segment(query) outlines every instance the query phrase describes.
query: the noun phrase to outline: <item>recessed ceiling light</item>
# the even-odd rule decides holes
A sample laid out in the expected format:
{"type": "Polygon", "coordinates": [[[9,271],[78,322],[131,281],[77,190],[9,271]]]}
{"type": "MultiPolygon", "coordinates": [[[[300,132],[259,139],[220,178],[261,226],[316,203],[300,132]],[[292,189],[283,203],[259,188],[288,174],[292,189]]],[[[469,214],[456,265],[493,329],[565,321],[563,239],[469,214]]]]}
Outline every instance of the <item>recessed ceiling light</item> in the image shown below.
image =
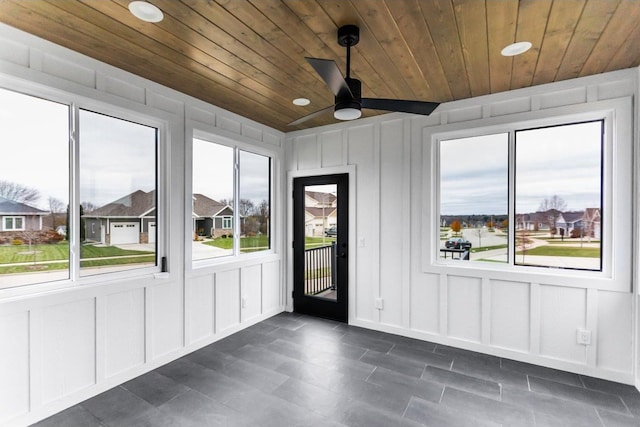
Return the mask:
{"type": "Polygon", "coordinates": [[[305,106],[310,104],[310,100],[306,98],[297,98],[293,100],[293,104],[299,106],[305,106]]]}
{"type": "Polygon", "coordinates": [[[357,119],[361,117],[361,110],[356,108],[343,108],[334,111],[334,118],[345,121],[357,119]]]}
{"type": "Polygon", "coordinates": [[[164,17],[162,12],[159,8],[152,4],[145,1],[132,1],[128,6],[131,13],[137,18],[146,22],[156,23],[162,21],[163,17],[164,17]]]}
{"type": "Polygon", "coordinates": [[[504,56],[513,56],[521,54],[527,51],[532,47],[532,43],[525,41],[517,42],[509,45],[502,49],[501,54],[504,56]]]}

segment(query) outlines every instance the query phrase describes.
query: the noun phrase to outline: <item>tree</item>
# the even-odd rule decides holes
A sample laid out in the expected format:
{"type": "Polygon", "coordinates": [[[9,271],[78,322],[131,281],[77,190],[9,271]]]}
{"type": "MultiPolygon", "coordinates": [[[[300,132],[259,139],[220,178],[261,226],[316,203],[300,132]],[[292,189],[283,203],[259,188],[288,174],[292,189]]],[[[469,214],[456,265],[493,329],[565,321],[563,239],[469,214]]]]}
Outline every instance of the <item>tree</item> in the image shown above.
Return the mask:
{"type": "Polygon", "coordinates": [[[459,233],[461,229],[461,223],[456,219],[457,220],[453,220],[450,226],[451,230],[455,233],[459,233]]]}
{"type": "Polygon", "coordinates": [[[256,213],[259,219],[260,224],[259,231],[264,234],[268,233],[269,207],[269,203],[267,200],[263,200],[256,208],[256,213]]]}
{"type": "Polygon", "coordinates": [[[28,187],[21,184],[3,180],[0,180],[0,197],[17,202],[31,204],[36,202],[40,198],[40,194],[38,190],[33,188],[28,187]]]}
{"type": "Polygon", "coordinates": [[[94,203],[86,201],[81,202],[82,207],[83,205],[84,212],[89,213],[90,213],[96,209],[97,209],[97,207],[94,203]]]}
{"type": "Polygon", "coordinates": [[[57,214],[64,212],[65,205],[62,201],[54,197],[49,197],[48,200],[49,210],[51,214],[52,222],[52,228],[55,230],[57,226],[56,215],[57,214]]]}
{"type": "Polygon", "coordinates": [[[248,216],[252,214],[255,208],[255,207],[253,203],[250,199],[243,199],[241,198],[239,202],[239,207],[238,205],[239,212],[241,216],[248,216]]]}
{"type": "Polygon", "coordinates": [[[538,209],[540,213],[541,211],[545,216],[546,222],[550,229],[552,237],[556,234],[557,228],[557,221],[563,211],[567,209],[566,201],[557,195],[554,195],[550,198],[545,198],[541,203],[538,209]]]}
{"type": "Polygon", "coordinates": [[[501,227],[505,229],[508,227],[508,220],[506,219],[504,219],[501,224],[501,227]]]}

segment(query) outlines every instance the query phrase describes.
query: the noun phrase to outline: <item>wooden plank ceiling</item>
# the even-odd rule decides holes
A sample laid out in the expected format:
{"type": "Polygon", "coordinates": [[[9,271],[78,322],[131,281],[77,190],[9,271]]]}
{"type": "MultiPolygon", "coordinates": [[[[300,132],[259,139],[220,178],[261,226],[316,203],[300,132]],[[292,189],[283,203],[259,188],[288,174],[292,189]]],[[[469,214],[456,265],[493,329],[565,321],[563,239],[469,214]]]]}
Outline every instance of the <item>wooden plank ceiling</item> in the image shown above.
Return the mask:
{"type": "MultiPolygon", "coordinates": [[[[305,60],[305,56],[332,59],[345,71],[345,49],[337,44],[336,31],[340,25],[357,24],[361,32],[360,42],[352,52],[352,75],[363,82],[363,97],[409,99],[444,102],[637,66],[640,62],[640,0],[264,0],[148,0],[164,11],[164,20],[156,24],[140,21],[128,12],[128,0],[0,0],[0,21],[79,52],[283,131],[305,128],[336,122],[329,112],[296,128],[286,125],[297,118],[333,104],[333,95],[305,60]],[[528,53],[515,57],[502,57],[499,51],[510,42],[528,40],[534,45],[528,53]],[[305,107],[293,106],[292,100],[298,97],[310,98],[311,104],[305,107]]],[[[364,116],[381,113],[364,110],[364,116]]]]}

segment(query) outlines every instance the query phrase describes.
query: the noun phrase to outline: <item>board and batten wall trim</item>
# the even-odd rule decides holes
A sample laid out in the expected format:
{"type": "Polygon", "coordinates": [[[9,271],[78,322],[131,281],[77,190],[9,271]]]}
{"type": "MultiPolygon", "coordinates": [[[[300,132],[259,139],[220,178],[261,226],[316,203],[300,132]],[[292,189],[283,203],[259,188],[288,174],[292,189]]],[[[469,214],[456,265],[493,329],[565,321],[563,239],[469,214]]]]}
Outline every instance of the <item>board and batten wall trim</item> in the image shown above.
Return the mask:
{"type": "MultiPolygon", "coordinates": [[[[355,165],[357,172],[356,224],[358,248],[355,283],[350,283],[357,293],[353,324],[360,326],[587,375],[633,384],[637,373],[635,352],[637,310],[631,281],[631,271],[625,271],[625,283],[612,289],[581,286],[574,281],[564,286],[562,280],[550,283],[511,271],[506,274],[492,274],[473,268],[456,270],[425,268],[423,227],[433,224],[433,213],[423,200],[431,196],[431,163],[424,160],[425,134],[441,126],[473,127],[546,112],[578,109],[599,103],[628,104],[638,96],[638,68],[614,72],[443,104],[429,117],[396,113],[290,133],[286,137],[287,165],[289,172],[323,168],[326,151],[336,152],[336,144],[327,141],[339,141],[343,152],[341,159],[331,157],[332,164],[355,165]],[[594,343],[590,346],[576,345],[576,331],[578,327],[591,329],[594,343]],[[410,237],[410,243],[387,238],[382,234],[391,232],[410,237]],[[374,309],[374,298],[384,298],[384,311],[374,309]]],[[[632,140],[633,152],[638,152],[637,117],[635,112],[625,137],[632,140]]],[[[630,210],[636,209],[639,197],[636,189],[630,210]]],[[[637,158],[632,167],[637,170],[637,158]]]]}
{"type": "MultiPolygon", "coordinates": [[[[248,257],[237,262],[219,264],[185,272],[185,247],[192,235],[184,232],[190,227],[190,207],[183,209],[189,199],[185,176],[190,163],[185,143],[190,142],[192,123],[201,123],[217,134],[270,152],[277,164],[284,162],[284,134],[268,127],[10,27],[0,23],[0,86],[39,94],[56,94],[66,98],[82,97],[103,106],[160,117],[167,123],[169,144],[167,175],[158,178],[167,186],[167,229],[169,272],[146,277],[95,280],[87,286],[46,284],[0,291],[0,424],[10,426],[29,425],[284,310],[282,283],[283,265],[281,239],[268,255],[248,257]]],[[[275,222],[281,227],[285,220],[281,194],[275,194],[275,222]]],[[[276,186],[284,185],[283,168],[279,166],[274,170],[276,186]]]]}

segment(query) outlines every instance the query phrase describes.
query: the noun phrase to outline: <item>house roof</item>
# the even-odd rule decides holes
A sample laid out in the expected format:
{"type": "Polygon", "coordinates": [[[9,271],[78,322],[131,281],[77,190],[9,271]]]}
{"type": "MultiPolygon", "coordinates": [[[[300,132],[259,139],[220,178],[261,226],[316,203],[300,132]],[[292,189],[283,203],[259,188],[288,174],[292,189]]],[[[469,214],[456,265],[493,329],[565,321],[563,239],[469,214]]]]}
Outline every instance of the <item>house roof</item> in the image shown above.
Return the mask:
{"type": "Polygon", "coordinates": [[[0,214],[7,215],[41,215],[48,214],[48,212],[34,207],[27,204],[7,199],[3,197],[0,197],[0,214]]]}
{"type": "Polygon", "coordinates": [[[305,210],[307,212],[315,217],[323,217],[323,216],[327,217],[331,215],[335,212],[336,208],[332,207],[325,207],[324,209],[321,207],[306,207],[305,210]]]}
{"type": "Polygon", "coordinates": [[[334,203],[336,201],[336,197],[334,194],[321,192],[307,191],[305,191],[305,194],[315,200],[319,202],[319,203],[330,204],[334,203]]]}
{"type": "Polygon", "coordinates": [[[562,217],[566,223],[574,223],[579,221],[583,219],[584,215],[584,211],[572,211],[570,212],[562,212],[562,217]]]}
{"type": "Polygon", "coordinates": [[[136,191],[96,209],[84,217],[136,217],[147,216],[155,212],[155,190],[145,192],[141,190],[136,191]]]}
{"type": "Polygon", "coordinates": [[[223,211],[228,210],[229,214],[231,216],[233,211],[231,207],[223,203],[217,201],[206,196],[202,194],[197,193],[193,195],[193,212],[194,216],[199,217],[213,217],[226,212],[223,211]]]}
{"type": "MultiPolygon", "coordinates": [[[[163,10],[166,19],[156,24],[143,23],[132,16],[121,1],[0,1],[0,21],[22,30],[282,131],[302,129],[336,122],[330,111],[294,128],[286,125],[305,115],[333,104],[335,97],[304,58],[309,57],[334,60],[344,75],[346,50],[337,43],[337,28],[345,24],[359,24],[361,41],[352,50],[352,76],[362,81],[362,97],[446,102],[638,66],[640,62],[640,51],[637,47],[640,1],[477,1],[455,2],[450,0],[412,1],[353,0],[349,1],[306,0],[302,1],[164,1],[151,1],[163,10]],[[531,50],[517,57],[502,57],[500,49],[522,37],[534,44],[531,50]],[[296,107],[291,102],[291,94],[301,94],[312,101],[308,107],[296,107]]],[[[384,112],[364,109],[364,117],[384,112]]]]}

